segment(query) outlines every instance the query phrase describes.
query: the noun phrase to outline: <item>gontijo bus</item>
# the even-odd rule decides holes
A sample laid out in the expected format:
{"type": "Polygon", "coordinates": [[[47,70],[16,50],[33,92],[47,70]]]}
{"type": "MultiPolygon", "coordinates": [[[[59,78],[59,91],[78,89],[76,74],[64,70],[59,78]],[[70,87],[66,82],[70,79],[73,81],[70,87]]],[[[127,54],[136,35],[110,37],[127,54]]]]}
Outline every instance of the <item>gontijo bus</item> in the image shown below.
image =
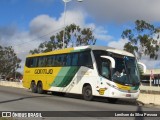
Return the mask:
{"type": "Polygon", "coordinates": [[[54,91],[63,93],[67,93],[82,94],[85,100],[92,100],[94,96],[99,96],[108,98],[109,102],[115,102],[119,98],[124,98],[135,99],[138,97],[139,93],[140,78],[139,75],[136,58],[135,59],[134,55],[128,52],[109,47],[97,46],[82,46],[80,47],[68,48],[60,50],[57,50],[45,53],[37,54],[33,55],[29,55],[26,59],[24,70],[24,74],[23,85],[24,87],[29,88],[35,93],[37,92],[41,94],[45,91],[54,91]]]}

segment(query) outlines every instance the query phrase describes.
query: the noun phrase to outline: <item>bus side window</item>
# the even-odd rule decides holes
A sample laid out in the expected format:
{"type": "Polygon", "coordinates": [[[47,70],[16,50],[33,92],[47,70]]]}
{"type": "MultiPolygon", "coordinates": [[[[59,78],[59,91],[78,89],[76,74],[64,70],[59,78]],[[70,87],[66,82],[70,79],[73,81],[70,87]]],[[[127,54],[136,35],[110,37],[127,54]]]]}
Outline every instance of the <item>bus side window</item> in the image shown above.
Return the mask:
{"type": "Polygon", "coordinates": [[[67,54],[66,57],[66,66],[71,66],[71,62],[72,56],[71,54],[67,54]]]}
{"type": "Polygon", "coordinates": [[[36,67],[37,63],[37,58],[27,58],[26,62],[26,66],[29,67],[36,67]]]}
{"type": "Polygon", "coordinates": [[[63,65],[63,55],[56,55],[55,64],[55,66],[60,67],[63,65]]]}
{"type": "Polygon", "coordinates": [[[91,68],[93,68],[93,66],[91,56],[90,51],[84,51],[86,52],[81,52],[79,55],[79,65],[84,66],[91,68]]]}
{"type": "Polygon", "coordinates": [[[34,59],[33,57],[33,62],[32,67],[37,67],[37,60],[38,62],[37,57],[35,57],[34,59]]]}
{"type": "Polygon", "coordinates": [[[70,65],[74,66],[78,66],[78,53],[73,53],[72,56],[72,64],[70,65]]]}
{"type": "Polygon", "coordinates": [[[67,54],[64,54],[63,57],[63,66],[66,66],[67,62],[67,54]]]}
{"type": "Polygon", "coordinates": [[[46,67],[47,65],[47,67],[51,67],[52,65],[53,57],[52,56],[48,56],[47,59],[46,67]]]}
{"type": "Polygon", "coordinates": [[[65,66],[66,64],[66,54],[62,54],[61,57],[61,62],[60,60],[61,66],[65,66]]]}
{"type": "Polygon", "coordinates": [[[56,62],[55,58],[57,57],[54,55],[55,56],[51,56],[52,60],[51,65],[52,67],[56,66],[55,60],[56,62]]]}
{"type": "Polygon", "coordinates": [[[30,67],[30,58],[27,58],[26,61],[25,66],[30,67]]]}
{"type": "Polygon", "coordinates": [[[38,63],[38,67],[45,67],[46,65],[46,58],[44,57],[39,57],[38,63]]]}

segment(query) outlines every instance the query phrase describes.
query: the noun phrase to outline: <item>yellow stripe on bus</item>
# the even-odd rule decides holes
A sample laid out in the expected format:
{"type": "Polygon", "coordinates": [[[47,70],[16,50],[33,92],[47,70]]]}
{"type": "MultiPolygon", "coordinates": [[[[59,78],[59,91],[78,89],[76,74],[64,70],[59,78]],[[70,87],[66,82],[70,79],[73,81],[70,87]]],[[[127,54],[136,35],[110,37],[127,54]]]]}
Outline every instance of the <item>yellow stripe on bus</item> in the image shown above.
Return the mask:
{"type": "Polygon", "coordinates": [[[131,90],[131,87],[130,86],[126,86],[122,85],[116,83],[116,84],[119,89],[126,90],[131,90]]]}
{"type": "Polygon", "coordinates": [[[27,57],[31,57],[42,56],[54,54],[58,54],[69,53],[73,51],[75,49],[73,48],[67,48],[65,49],[57,50],[45,53],[36,54],[32,55],[28,55],[27,57]]]}

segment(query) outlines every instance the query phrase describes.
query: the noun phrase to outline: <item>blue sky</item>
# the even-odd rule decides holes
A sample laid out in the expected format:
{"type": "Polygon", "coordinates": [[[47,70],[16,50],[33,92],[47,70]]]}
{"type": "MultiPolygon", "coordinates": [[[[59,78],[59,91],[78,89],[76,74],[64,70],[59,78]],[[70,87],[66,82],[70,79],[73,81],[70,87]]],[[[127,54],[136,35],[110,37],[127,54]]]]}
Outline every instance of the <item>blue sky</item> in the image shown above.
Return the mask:
{"type": "MultiPolygon", "coordinates": [[[[15,26],[19,29],[17,30],[27,30],[29,29],[29,25],[33,18],[37,17],[37,16],[45,14],[51,16],[49,17],[54,17],[58,19],[63,12],[64,10],[64,4],[62,0],[1,0],[0,3],[0,13],[1,17],[0,24],[1,27],[15,26]]],[[[108,24],[104,23],[100,23],[99,20],[96,24],[96,20],[90,15],[89,14],[86,20],[85,18],[85,22],[87,23],[94,22],[95,24],[104,26],[105,30],[106,28],[108,32],[108,34],[113,35],[115,40],[119,38],[122,32],[124,26],[120,24],[116,25],[113,23],[108,24]]],[[[71,3],[68,3],[67,7],[69,11],[70,10],[72,9],[71,3]]],[[[80,2],[78,6],[80,7],[81,3],[80,2]]],[[[101,44],[101,42],[97,41],[98,43],[101,44]]],[[[75,3],[75,0],[71,1],[75,3]]],[[[78,4],[77,2],[76,6],[78,4]]],[[[75,8],[74,6],[73,9],[75,8]]]]}
{"type": "MultiPolygon", "coordinates": [[[[138,19],[142,19],[148,22],[152,23],[156,26],[160,26],[160,17],[159,13],[160,9],[160,0],[140,0],[142,1],[136,0],[129,0],[131,1],[125,0],[84,0],[80,3],[75,0],[73,0],[67,4],[66,24],[70,24],[74,22],[82,27],[89,27],[92,29],[97,40],[97,45],[102,45],[115,47],[121,49],[127,40],[121,39],[121,32],[127,28],[132,28],[134,21],[138,19]]],[[[36,48],[39,44],[41,42],[49,39],[50,34],[41,40],[37,39],[37,38],[53,31],[57,31],[58,28],[63,28],[64,24],[63,19],[64,21],[64,2],[61,0],[0,0],[0,44],[8,46],[12,45],[19,57],[23,60],[22,63],[24,63],[25,57],[28,53],[30,49],[36,48]]],[[[160,56],[158,61],[150,60],[145,57],[141,61],[147,64],[149,60],[151,64],[146,66],[149,68],[157,68],[157,66],[160,66],[160,56]]]]}
{"type": "Polygon", "coordinates": [[[42,14],[49,14],[47,15],[58,17],[63,10],[63,2],[58,0],[47,0],[50,2],[44,2],[44,0],[1,0],[0,3],[0,10],[1,18],[0,25],[2,26],[15,24],[19,26],[18,27],[27,29],[31,20],[35,17],[42,14]]]}

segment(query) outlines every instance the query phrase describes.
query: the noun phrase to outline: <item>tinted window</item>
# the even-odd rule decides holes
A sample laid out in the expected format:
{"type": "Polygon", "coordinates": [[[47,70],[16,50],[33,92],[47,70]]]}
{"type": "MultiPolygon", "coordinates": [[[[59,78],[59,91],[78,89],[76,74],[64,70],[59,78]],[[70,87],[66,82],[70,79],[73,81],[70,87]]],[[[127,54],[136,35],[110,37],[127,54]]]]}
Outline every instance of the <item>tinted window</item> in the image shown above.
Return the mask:
{"type": "Polygon", "coordinates": [[[46,57],[39,57],[38,60],[38,67],[45,67],[46,65],[46,57]]]}
{"type": "Polygon", "coordinates": [[[88,67],[93,68],[93,66],[91,56],[90,51],[85,51],[87,52],[83,52],[79,53],[79,64],[80,66],[84,66],[88,67]]]}
{"type": "Polygon", "coordinates": [[[72,54],[67,54],[66,57],[66,66],[71,66],[72,54]]]}
{"type": "Polygon", "coordinates": [[[56,55],[55,64],[53,65],[58,66],[65,66],[66,64],[66,54],[62,54],[64,55],[56,55]]]}
{"type": "Polygon", "coordinates": [[[90,51],[86,51],[82,52],[79,52],[67,54],[56,55],[48,56],[39,57],[31,58],[27,58],[26,62],[26,66],[35,67],[54,67],[69,66],[84,66],[88,67],[93,68],[93,67],[90,51]]]}
{"type": "Polygon", "coordinates": [[[72,64],[70,65],[77,66],[78,66],[78,53],[73,53],[72,56],[72,64]]]}
{"type": "Polygon", "coordinates": [[[36,67],[37,65],[37,58],[27,58],[26,61],[26,66],[29,67],[36,67]]]}
{"type": "Polygon", "coordinates": [[[61,62],[61,58],[60,55],[56,55],[55,57],[54,66],[60,66],[61,65],[60,60],[61,62]]]}
{"type": "Polygon", "coordinates": [[[46,62],[46,66],[48,67],[52,67],[54,64],[54,58],[56,57],[52,56],[48,56],[46,62]]]}

